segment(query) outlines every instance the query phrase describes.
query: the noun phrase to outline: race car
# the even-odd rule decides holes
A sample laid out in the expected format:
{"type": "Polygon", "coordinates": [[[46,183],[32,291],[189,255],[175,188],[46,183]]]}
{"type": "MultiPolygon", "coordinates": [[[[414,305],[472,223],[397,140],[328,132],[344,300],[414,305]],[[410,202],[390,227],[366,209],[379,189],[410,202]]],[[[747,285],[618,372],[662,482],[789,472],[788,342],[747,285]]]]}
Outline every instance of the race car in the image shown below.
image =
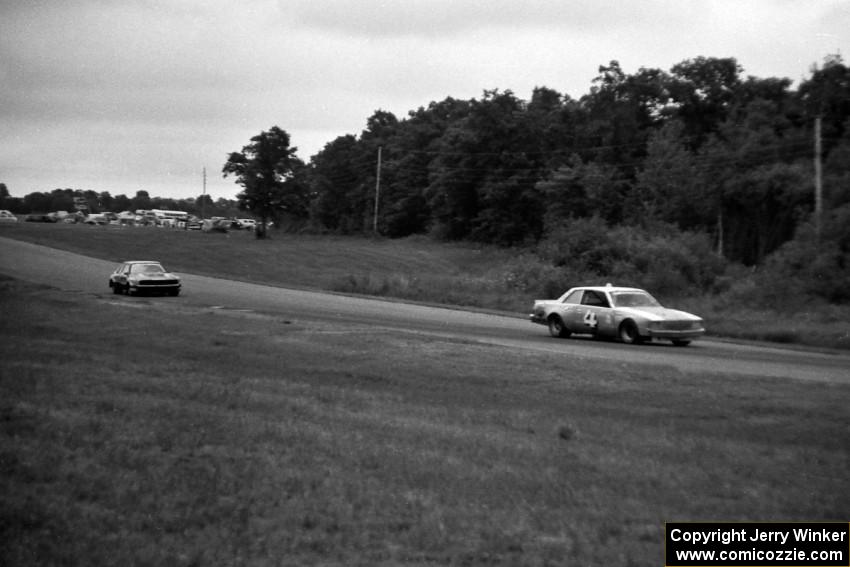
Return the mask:
{"type": "Polygon", "coordinates": [[[603,286],[572,287],[557,300],[535,300],[529,319],[534,323],[547,325],[552,336],[562,338],[575,334],[587,334],[599,337],[618,338],[626,344],[636,344],[657,339],[670,341],[677,346],[687,346],[692,340],[702,336],[705,332],[703,319],[687,312],[665,308],[645,290],[628,287],[619,287],[610,284],[603,286]]]}

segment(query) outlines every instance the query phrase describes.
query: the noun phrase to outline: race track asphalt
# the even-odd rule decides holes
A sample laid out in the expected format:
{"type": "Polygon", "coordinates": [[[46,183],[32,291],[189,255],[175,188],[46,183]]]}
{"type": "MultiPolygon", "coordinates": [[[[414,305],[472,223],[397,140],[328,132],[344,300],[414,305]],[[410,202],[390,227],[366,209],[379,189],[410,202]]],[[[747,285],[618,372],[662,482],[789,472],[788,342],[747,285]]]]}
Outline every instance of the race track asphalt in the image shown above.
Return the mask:
{"type": "MultiPolygon", "coordinates": [[[[185,289],[180,297],[145,298],[150,301],[175,303],[184,308],[240,310],[254,311],[295,321],[314,321],[395,329],[400,332],[457,338],[500,346],[506,349],[524,349],[587,359],[613,360],[623,364],[671,366],[684,373],[739,375],[765,378],[850,383],[850,355],[837,352],[707,339],[698,340],[685,349],[662,343],[637,346],[582,338],[556,339],[549,337],[546,327],[530,323],[524,314],[496,314],[257,284],[181,273],[185,289]]],[[[111,293],[106,282],[116,263],[71,253],[7,238],[0,237],[0,273],[24,281],[47,285],[71,292],[105,296],[111,293]]]]}

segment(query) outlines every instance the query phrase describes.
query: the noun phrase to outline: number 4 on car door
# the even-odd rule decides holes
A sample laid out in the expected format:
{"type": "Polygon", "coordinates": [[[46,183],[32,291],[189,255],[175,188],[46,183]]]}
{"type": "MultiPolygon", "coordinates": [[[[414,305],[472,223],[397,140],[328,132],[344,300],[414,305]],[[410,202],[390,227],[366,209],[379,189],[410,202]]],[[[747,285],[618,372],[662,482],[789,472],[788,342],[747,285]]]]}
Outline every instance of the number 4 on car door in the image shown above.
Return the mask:
{"type": "Polygon", "coordinates": [[[583,318],[583,321],[586,326],[592,329],[596,328],[598,324],[596,313],[592,310],[587,310],[583,318]]]}

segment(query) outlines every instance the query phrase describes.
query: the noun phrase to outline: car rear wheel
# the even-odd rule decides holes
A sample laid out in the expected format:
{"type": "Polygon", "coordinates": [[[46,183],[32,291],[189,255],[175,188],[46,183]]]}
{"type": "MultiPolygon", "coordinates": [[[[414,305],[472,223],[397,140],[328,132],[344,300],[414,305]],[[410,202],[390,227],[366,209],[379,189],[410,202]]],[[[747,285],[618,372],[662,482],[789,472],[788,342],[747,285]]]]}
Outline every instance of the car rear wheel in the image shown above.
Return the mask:
{"type": "Polygon", "coordinates": [[[636,324],[631,320],[626,320],[620,325],[619,334],[621,341],[626,344],[639,344],[643,342],[643,339],[640,335],[636,324]]]}
{"type": "Polygon", "coordinates": [[[548,326],[551,337],[561,338],[565,338],[569,337],[571,333],[565,326],[563,322],[559,316],[555,315],[548,318],[548,326]]]}

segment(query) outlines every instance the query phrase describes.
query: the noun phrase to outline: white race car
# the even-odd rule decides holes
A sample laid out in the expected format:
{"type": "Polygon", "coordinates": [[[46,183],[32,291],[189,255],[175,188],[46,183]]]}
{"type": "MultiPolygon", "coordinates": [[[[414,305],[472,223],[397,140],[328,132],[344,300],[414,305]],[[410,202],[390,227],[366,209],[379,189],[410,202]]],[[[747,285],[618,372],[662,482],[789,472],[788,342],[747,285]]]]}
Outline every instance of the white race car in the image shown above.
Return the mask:
{"type": "Polygon", "coordinates": [[[607,286],[574,287],[555,300],[535,300],[529,319],[534,323],[547,325],[553,337],[568,337],[572,334],[588,334],[600,337],[618,338],[629,345],[657,339],[671,340],[675,346],[685,346],[705,333],[703,320],[698,316],[685,312],[664,307],[646,291],[636,288],[607,286]]]}

